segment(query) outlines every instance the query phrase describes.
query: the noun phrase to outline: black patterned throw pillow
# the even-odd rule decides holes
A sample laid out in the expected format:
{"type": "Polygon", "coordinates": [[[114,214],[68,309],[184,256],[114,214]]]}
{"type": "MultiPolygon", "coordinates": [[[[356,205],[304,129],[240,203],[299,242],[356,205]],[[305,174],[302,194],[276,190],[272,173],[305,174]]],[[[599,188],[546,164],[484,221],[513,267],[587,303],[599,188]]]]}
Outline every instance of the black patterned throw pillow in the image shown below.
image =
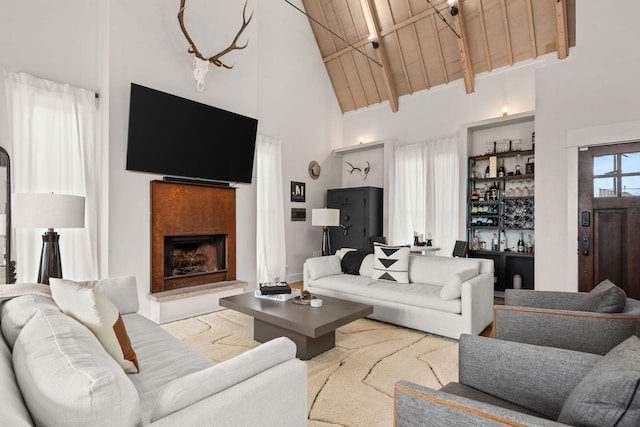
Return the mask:
{"type": "Polygon", "coordinates": [[[374,268],[372,278],[386,280],[401,283],[408,283],[408,268],[410,248],[406,246],[396,247],[396,246],[374,245],[374,268]]]}

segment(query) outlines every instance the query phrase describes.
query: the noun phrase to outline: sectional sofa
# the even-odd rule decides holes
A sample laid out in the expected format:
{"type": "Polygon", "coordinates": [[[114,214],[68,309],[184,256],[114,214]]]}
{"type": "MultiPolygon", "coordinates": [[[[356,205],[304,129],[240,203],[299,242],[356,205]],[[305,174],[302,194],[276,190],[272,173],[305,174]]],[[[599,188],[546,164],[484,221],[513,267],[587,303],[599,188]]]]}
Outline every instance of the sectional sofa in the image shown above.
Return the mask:
{"type": "Polygon", "coordinates": [[[370,318],[456,339],[463,333],[477,335],[493,321],[494,289],[493,260],[413,255],[408,256],[408,283],[372,278],[377,257],[373,254],[365,255],[358,269],[350,274],[343,272],[347,250],[341,249],[334,255],[307,259],[303,268],[303,287],[314,295],[325,295],[373,305],[374,311],[370,318]]]}
{"type": "Polygon", "coordinates": [[[47,296],[47,287],[43,285],[0,285],[0,299],[5,298],[0,307],[0,376],[0,426],[93,426],[194,426],[199,425],[236,426],[254,425],[269,426],[305,426],[307,422],[307,380],[305,363],[295,358],[296,345],[286,338],[275,339],[232,359],[217,364],[205,356],[195,351],[153,322],[138,314],[137,288],[133,277],[122,280],[108,280],[97,284],[117,309],[137,357],[138,373],[126,373],[91,331],[82,323],[63,313],[51,297],[47,296]],[[22,295],[7,299],[9,294],[22,295]]]}

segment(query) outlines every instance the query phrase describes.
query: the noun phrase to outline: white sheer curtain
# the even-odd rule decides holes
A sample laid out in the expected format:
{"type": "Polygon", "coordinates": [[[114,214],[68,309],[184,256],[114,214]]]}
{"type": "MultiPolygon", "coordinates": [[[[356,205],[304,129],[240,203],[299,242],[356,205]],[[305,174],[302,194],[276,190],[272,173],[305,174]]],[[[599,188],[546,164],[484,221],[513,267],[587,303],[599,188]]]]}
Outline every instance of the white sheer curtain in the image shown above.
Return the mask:
{"type": "MultiPolygon", "coordinates": [[[[85,229],[62,229],[56,230],[61,236],[59,241],[64,277],[77,280],[99,279],[98,237],[100,233],[101,166],[97,124],[97,110],[94,92],[38,78],[22,73],[5,73],[12,157],[13,193],[54,193],[86,196],[85,229]]],[[[36,282],[43,230],[18,229],[15,242],[17,282],[36,282]]]]}
{"type": "Polygon", "coordinates": [[[413,233],[423,234],[425,239],[430,232],[434,244],[442,248],[439,254],[447,256],[451,254],[458,236],[459,206],[459,172],[456,136],[430,140],[423,143],[396,145],[394,152],[393,201],[390,211],[390,221],[392,225],[390,232],[390,242],[394,244],[407,244],[413,242],[413,233]]]}
{"type": "Polygon", "coordinates": [[[258,282],[276,281],[277,280],[284,281],[286,274],[286,250],[284,220],[284,203],[281,154],[282,141],[258,134],[256,144],[257,177],[256,181],[257,189],[257,227],[256,246],[257,278],[258,282]]]}

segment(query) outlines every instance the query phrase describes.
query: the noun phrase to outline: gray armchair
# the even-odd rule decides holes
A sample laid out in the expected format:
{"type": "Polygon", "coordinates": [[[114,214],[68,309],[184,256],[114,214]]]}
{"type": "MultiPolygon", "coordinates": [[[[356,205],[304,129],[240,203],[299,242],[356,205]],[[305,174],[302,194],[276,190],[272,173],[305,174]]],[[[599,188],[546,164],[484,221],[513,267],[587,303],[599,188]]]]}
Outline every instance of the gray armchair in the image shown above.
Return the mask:
{"type": "Polygon", "coordinates": [[[640,392],[637,387],[640,380],[640,340],[633,336],[605,356],[468,335],[462,335],[459,344],[459,382],[446,384],[440,391],[404,381],[396,383],[394,394],[396,427],[441,426],[552,426],[571,425],[594,426],[637,426],[640,422],[640,392]]]}
{"type": "Polygon", "coordinates": [[[622,293],[624,309],[618,313],[583,311],[586,299],[593,298],[593,293],[575,292],[556,292],[510,289],[505,292],[505,306],[494,306],[493,337],[499,339],[599,354],[604,354],[630,336],[636,334],[640,317],[640,301],[628,298],[622,293]]]}

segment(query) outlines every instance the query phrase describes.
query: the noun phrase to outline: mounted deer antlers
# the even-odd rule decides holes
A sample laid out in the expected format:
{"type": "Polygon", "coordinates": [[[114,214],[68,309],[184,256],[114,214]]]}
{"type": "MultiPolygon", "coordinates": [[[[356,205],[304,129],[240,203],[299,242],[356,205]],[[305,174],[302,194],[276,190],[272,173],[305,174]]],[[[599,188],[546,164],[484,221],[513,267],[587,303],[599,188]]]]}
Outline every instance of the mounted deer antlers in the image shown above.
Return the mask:
{"type": "Polygon", "coordinates": [[[181,29],[189,44],[188,52],[194,54],[194,78],[196,81],[196,89],[201,92],[204,88],[204,79],[209,69],[207,64],[211,63],[219,67],[223,67],[227,69],[232,69],[233,65],[230,66],[222,62],[221,58],[232,51],[245,49],[248,45],[248,40],[242,47],[237,44],[239,38],[251,21],[253,15],[253,11],[247,20],[246,15],[246,9],[248,0],[245,3],[243,10],[243,22],[240,29],[229,46],[218,53],[208,58],[203,56],[196,46],[193,40],[190,36],[184,24],[184,13],[186,0],[180,0],[180,9],[178,13],[178,19],[181,29]]]}
{"type": "Polygon", "coordinates": [[[349,171],[350,174],[353,174],[354,171],[358,171],[360,174],[363,180],[366,180],[367,176],[370,171],[371,167],[370,163],[367,161],[365,161],[367,165],[364,169],[364,170],[358,167],[356,167],[349,162],[345,161],[345,163],[349,165],[352,168],[349,171]]]}

